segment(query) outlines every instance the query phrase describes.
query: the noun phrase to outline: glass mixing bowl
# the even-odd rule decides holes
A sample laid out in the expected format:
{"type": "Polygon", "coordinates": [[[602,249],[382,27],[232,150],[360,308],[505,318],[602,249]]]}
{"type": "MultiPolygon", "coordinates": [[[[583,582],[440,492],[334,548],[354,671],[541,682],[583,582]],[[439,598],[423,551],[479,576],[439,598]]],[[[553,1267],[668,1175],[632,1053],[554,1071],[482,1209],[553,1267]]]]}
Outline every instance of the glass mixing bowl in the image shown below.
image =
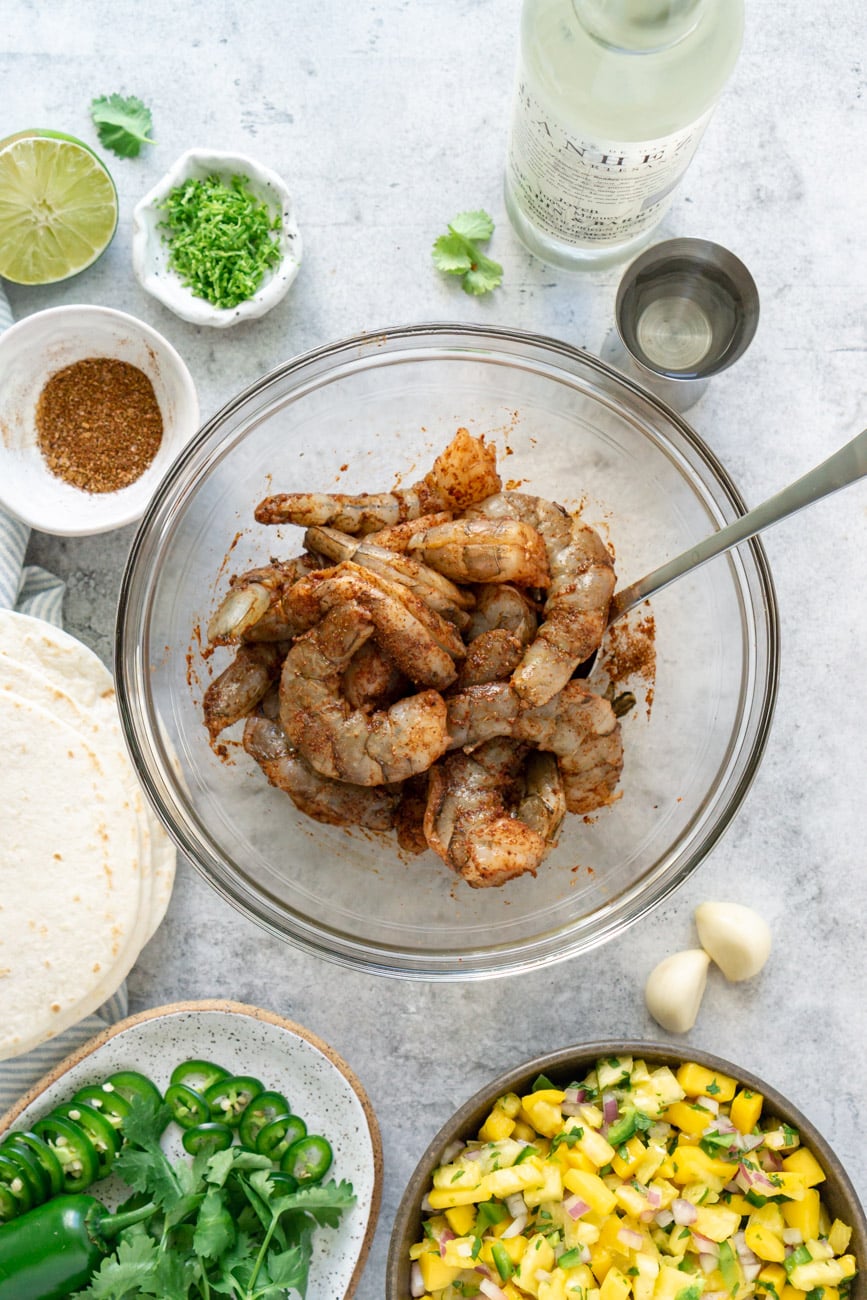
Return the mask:
{"type": "MultiPolygon", "coordinates": [[[[511,330],[444,324],[392,329],[332,344],[289,362],[252,385],[206,424],[163,480],[134,540],[122,585],[117,636],[118,689],[123,725],[141,781],[180,849],[228,901],[276,935],[327,958],[365,970],[413,978],[467,979],[532,969],[592,948],[624,929],[678,886],[711,849],[736,814],[757,768],[769,730],[777,686],[778,632],[775,597],[764,552],[756,540],[680,580],[654,598],[656,678],[623,720],[625,760],[619,802],[589,818],[567,816],[556,848],[537,873],[496,889],[471,890],[431,852],[415,858],[401,853],[393,837],[313,823],[268,782],[236,742],[211,749],[200,702],[208,681],[229,662],[230,650],[206,651],[203,631],[232,574],[302,550],[301,529],[257,525],[252,510],[263,495],[286,491],[378,491],[419,480],[461,424],[496,444],[503,482],[581,510],[613,547],[620,586],[634,580],[743,512],[741,497],[718,459],[680,417],[604,364],[564,343],[511,330]]],[[[606,685],[603,653],[591,675],[601,691],[606,685]]]]}

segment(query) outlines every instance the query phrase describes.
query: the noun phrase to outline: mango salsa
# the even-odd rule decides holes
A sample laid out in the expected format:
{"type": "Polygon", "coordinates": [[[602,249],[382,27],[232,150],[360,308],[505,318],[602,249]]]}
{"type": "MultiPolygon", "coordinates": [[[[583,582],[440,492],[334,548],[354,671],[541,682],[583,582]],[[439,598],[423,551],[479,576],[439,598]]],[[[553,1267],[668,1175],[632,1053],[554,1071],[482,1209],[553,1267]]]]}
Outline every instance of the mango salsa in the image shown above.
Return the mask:
{"type": "Polygon", "coordinates": [[[521,1098],[512,1093],[497,1099],[476,1136],[435,1172],[424,1205],[423,1237],[412,1246],[413,1294],[432,1300],[495,1296],[515,1300],[698,1300],[704,1295],[743,1300],[806,1300],[809,1293],[823,1287],[825,1300],[846,1300],[859,1263],[849,1251],[851,1227],[828,1214],[819,1192],[826,1173],[794,1129],[765,1114],[763,1097],[729,1077],[687,1060],[674,1072],[627,1056],[599,1061],[586,1077],[561,1088],[542,1078],[521,1098]]]}

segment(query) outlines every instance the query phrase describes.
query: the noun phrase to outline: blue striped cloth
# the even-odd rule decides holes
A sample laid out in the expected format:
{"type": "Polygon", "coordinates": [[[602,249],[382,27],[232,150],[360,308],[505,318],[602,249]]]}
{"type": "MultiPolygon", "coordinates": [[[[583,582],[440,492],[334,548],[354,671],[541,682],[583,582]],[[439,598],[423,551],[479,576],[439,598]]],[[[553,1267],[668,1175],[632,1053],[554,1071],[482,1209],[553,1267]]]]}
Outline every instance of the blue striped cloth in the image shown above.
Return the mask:
{"type": "MultiPolygon", "coordinates": [[[[13,609],[62,627],[62,604],[65,586],[62,580],[39,567],[24,565],[30,529],[0,507],[0,608],[13,609]]],[[[123,985],[98,1011],[59,1035],[20,1057],[0,1063],[0,1116],[46,1072],[108,1025],[127,1016],[127,986],[123,985]]],[[[12,324],[13,318],[5,293],[0,285],[0,332],[12,324]]]]}

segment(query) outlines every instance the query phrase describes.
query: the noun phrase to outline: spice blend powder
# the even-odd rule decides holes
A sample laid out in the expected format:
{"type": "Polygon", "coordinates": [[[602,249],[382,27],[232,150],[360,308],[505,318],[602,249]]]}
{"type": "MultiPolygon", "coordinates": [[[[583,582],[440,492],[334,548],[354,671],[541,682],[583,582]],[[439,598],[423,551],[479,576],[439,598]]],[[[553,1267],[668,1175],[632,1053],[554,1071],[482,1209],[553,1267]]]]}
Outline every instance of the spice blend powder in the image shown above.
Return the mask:
{"type": "Polygon", "coordinates": [[[35,418],[38,445],[51,472],[72,485],[92,493],[112,492],[128,486],[139,478],[155,458],[163,437],[163,421],[152,383],[140,368],[115,358],[96,357],[79,360],[49,377],[38,399],[35,418]]]}

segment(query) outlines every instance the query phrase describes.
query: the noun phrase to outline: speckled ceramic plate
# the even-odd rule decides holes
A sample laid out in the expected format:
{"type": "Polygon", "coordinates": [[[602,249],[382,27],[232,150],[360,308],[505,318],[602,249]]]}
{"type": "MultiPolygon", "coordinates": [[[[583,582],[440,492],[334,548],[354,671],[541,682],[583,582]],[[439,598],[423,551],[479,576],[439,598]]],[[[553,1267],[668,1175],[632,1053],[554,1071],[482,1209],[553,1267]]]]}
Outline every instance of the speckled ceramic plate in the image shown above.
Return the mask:
{"type": "MultiPolygon", "coordinates": [[[[333,1177],[351,1181],[357,1197],[356,1205],[344,1214],[337,1230],[322,1229],[316,1233],[306,1300],[347,1300],[354,1295],[373,1236],[381,1195],[382,1152],[377,1121],[364,1090],[347,1065],[327,1044],[303,1027],[259,1008],[223,1000],[174,1004],[142,1012],[104,1031],[48,1074],[0,1119],[0,1134],[8,1127],[25,1128],[84,1084],[95,1082],[116,1070],[134,1068],[150,1076],[164,1091],[174,1065],[191,1058],[214,1060],[232,1073],[257,1076],[267,1088],[281,1090],[307,1122],[309,1131],[326,1134],[334,1150],[333,1177]]],[[[184,1155],[175,1125],[168,1130],[169,1153],[174,1159],[184,1155]]],[[[111,1201],[111,1179],[100,1186],[100,1194],[111,1201]]]]}

